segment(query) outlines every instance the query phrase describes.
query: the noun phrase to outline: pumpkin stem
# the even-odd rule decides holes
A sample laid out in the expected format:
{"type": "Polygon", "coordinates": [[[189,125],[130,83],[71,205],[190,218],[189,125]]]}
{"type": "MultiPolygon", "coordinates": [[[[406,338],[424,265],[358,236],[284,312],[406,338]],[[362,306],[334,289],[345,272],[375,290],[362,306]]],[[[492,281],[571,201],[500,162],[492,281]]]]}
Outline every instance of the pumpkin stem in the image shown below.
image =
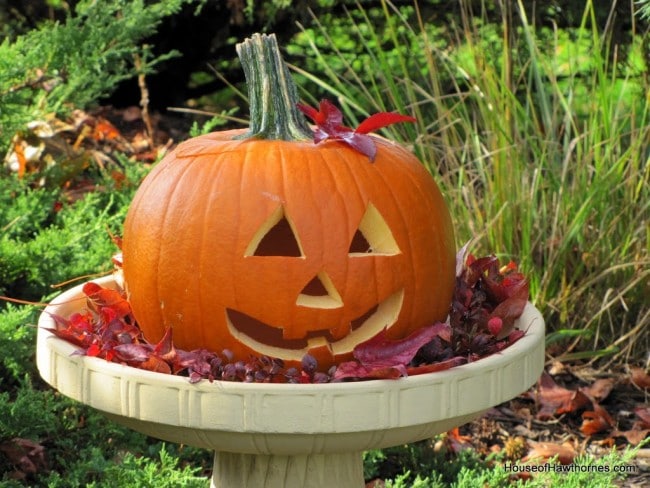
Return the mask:
{"type": "Polygon", "coordinates": [[[273,140],[288,140],[293,141],[313,139],[313,133],[303,116],[296,107],[298,100],[297,90],[288,69],[281,56],[275,35],[253,34],[251,38],[235,46],[243,68],[248,88],[250,111],[250,124],[248,132],[238,137],[239,139],[257,138],[273,140]]]}

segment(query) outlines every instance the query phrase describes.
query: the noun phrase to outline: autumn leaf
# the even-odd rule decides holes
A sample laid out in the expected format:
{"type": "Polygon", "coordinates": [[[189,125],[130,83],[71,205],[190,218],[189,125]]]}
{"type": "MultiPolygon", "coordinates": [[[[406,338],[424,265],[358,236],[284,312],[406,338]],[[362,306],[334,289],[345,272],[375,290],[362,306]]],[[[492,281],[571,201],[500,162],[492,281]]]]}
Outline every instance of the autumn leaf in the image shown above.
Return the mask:
{"type": "Polygon", "coordinates": [[[450,451],[456,454],[458,454],[463,451],[472,448],[472,438],[469,436],[461,435],[458,427],[455,427],[447,432],[445,439],[449,446],[450,451]]]}
{"type": "Polygon", "coordinates": [[[139,368],[146,370],[166,374],[171,374],[172,372],[169,364],[159,357],[151,355],[148,359],[143,362],[139,364],[139,368]]]}
{"type": "Polygon", "coordinates": [[[380,112],[370,116],[360,123],[354,132],[358,134],[367,134],[393,124],[405,122],[414,122],[417,120],[413,117],[404,115],[394,112],[380,112]]]}
{"type": "Polygon", "coordinates": [[[544,372],[541,377],[538,383],[537,401],[539,409],[537,415],[537,419],[547,419],[560,414],[573,412],[584,407],[590,403],[590,399],[585,394],[579,390],[570,390],[557,385],[550,375],[544,372]]]}
{"type": "Polygon", "coordinates": [[[14,438],[0,442],[0,450],[15,468],[14,477],[23,478],[29,474],[34,474],[46,470],[47,466],[45,458],[45,450],[44,446],[32,440],[23,438],[14,438]]]}
{"type": "Polygon", "coordinates": [[[590,385],[585,387],[581,387],[580,390],[593,400],[600,402],[608,397],[614,385],[614,380],[611,378],[602,378],[597,380],[590,385]]]}
{"type": "Polygon", "coordinates": [[[82,291],[88,298],[89,304],[91,309],[98,311],[102,308],[106,307],[112,310],[121,318],[131,314],[131,310],[130,305],[121,293],[117,290],[102,287],[94,282],[88,282],[83,285],[82,291]]]}
{"type": "Polygon", "coordinates": [[[449,325],[438,323],[431,326],[420,328],[405,338],[400,340],[387,339],[385,329],[372,338],[356,346],[353,350],[353,355],[356,361],[347,362],[339,365],[334,375],[335,380],[355,378],[395,378],[408,375],[406,366],[415,356],[420,348],[435,337],[449,337],[449,325]]]}
{"type": "Polygon", "coordinates": [[[425,364],[418,366],[407,367],[407,375],[411,376],[430,373],[434,372],[443,371],[454,367],[459,366],[468,362],[467,358],[459,356],[457,356],[450,359],[429,364],[425,364]]]}
{"type": "Polygon", "coordinates": [[[593,403],[594,411],[586,411],[582,413],[583,422],[580,428],[581,432],[586,435],[592,435],[609,430],[615,426],[615,421],[605,409],[597,403],[593,403]]]}
{"type": "Polygon", "coordinates": [[[373,162],[377,153],[375,143],[368,133],[396,123],[407,122],[415,122],[415,118],[393,112],[381,112],[368,117],[354,130],[343,125],[343,119],[342,112],[330,101],[324,99],[320,102],[318,110],[305,104],[297,104],[297,108],[313,121],[317,125],[314,134],[314,142],[317,144],[326,140],[334,140],[343,142],[365,155],[373,162]]]}
{"type": "Polygon", "coordinates": [[[636,416],[639,420],[639,425],[644,427],[650,429],[650,407],[646,406],[647,407],[637,407],[634,411],[636,416]]]}
{"type": "Polygon", "coordinates": [[[634,412],[637,419],[632,426],[632,428],[626,431],[615,430],[612,436],[621,436],[626,438],[630,444],[637,445],[647,438],[650,433],[650,407],[646,406],[635,408],[634,412]]]}
{"type": "Polygon", "coordinates": [[[529,441],[531,447],[527,454],[522,460],[522,462],[534,461],[536,462],[547,461],[552,458],[557,457],[558,462],[563,465],[568,465],[573,463],[578,454],[574,448],[568,443],[559,444],[550,442],[539,442],[529,441]]]}
{"type": "Polygon", "coordinates": [[[630,370],[632,383],[641,389],[650,390],[650,376],[644,368],[638,367],[631,367],[630,370]]]}

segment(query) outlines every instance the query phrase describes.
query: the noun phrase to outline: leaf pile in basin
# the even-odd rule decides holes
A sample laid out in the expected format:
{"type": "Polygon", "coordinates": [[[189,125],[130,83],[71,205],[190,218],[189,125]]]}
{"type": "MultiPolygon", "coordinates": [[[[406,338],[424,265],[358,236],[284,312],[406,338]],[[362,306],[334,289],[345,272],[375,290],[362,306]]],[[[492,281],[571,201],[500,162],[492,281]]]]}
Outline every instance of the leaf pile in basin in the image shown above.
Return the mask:
{"type": "Polygon", "coordinates": [[[522,337],[525,331],[514,328],[514,322],[522,313],[529,296],[529,283],[513,261],[502,266],[496,256],[476,258],[470,254],[465,259],[463,250],[459,253],[454,294],[447,321],[435,323],[421,328],[402,340],[388,340],[382,332],[355,347],[352,360],[332,366],[327,372],[319,372],[317,362],[313,356],[305,355],[299,367],[286,367],[282,360],[265,356],[251,356],[246,360],[234,361],[231,351],[183,350],[174,346],[172,330],[168,328],[162,340],[153,345],[144,339],[123,291],[105,288],[91,281],[82,287],[87,301],[85,309],[67,317],[53,316],[57,328],[49,329],[54,335],[80,347],[76,353],[159,373],[187,376],[192,383],[205,379],[210,380],[268,383],[319,383],[397,378],[449,369],[499,352],[522,337]]]}

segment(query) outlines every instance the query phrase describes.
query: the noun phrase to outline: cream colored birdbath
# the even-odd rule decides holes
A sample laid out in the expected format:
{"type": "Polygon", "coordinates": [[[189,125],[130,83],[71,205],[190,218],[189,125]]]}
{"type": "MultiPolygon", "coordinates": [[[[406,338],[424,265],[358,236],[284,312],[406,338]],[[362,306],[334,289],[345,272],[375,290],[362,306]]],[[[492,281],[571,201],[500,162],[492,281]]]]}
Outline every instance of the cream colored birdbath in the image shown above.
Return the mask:
{"type": "MultiPolygon", "coordinates": [[[[99,410],[118,423],[155,438],[215,450],[212,487],[251,487],[304,488],[315,487],[358,488],[363,486],[362,451],[404,444],[427,438],[473,420],[490,407],[515,397],[536,382],[542,372],[544,360],[544,320],[537,310],[529,303],[516,324],[527,333],[517,342],[498,354],[444,371],[394,380],[378,380],[348,383],[310,384],[250,384],[220,381],[190,384],[188,378],[156,373],[108,362],[102,359],[73,354],[78,348],[43,329],[56,327],[50,315],[68,316],[86,305],[79,285],[60,295],[46,308],[39,321],[37,362],[40,375],[61,393],[99,410]]],[[[113,277],[94,280],[104,287],[115,287],[113,277]]]]}

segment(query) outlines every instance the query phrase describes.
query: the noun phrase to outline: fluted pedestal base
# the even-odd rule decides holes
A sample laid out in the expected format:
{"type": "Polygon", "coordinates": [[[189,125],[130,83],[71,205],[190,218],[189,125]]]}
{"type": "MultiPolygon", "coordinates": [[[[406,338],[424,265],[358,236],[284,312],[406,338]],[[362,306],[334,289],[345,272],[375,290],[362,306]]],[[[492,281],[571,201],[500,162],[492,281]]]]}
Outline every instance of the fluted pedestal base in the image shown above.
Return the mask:
{"type": "Polygon", "coordinates": [[[214,470],[210,488],[252,487],[259,488],[320,488],[325,487],[348,488],[360,488],[364,486],[362,452],[282,456],[276,455],[242,454],[216,451],[214,459],[214,470]]]}

